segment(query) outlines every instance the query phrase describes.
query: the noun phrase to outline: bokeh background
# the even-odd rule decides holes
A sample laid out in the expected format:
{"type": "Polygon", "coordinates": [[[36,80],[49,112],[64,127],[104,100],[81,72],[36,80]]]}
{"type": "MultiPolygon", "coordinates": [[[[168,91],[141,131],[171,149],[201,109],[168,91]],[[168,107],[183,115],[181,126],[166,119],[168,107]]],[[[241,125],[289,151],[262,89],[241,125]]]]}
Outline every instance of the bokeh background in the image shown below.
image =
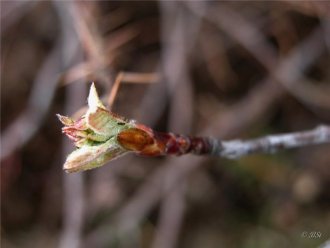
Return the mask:
{"type": "Polygon", "coordinates": [[[78,116],[85,103],[90,82],[94,81],[105,104],[116,96],[112,109],[119,114],[149,125],[157,130],[197,135],[206,135],[226,139],[259,137],[264,135],[310,129],[322,123],[330,123],[330,2],[309,1],[244,2],[160,1],[131,2],[101,1],[1,1],[1,247],[70,247],[108,247],[197,248],[242,247],[246,248],[271,247],[329,247],[330,225],[330,146],[322,145],[280,152],[272,155],[251,155],[238,160],[191,156],[160,158],[144,158],[130,154],[95,170],[67,175],[61,170],[65,157],[74,147],[61,132],[61,126],[55,113],[78,116]],[[119,72],[124,76],[117,93],[111,89],[119,72]]]}

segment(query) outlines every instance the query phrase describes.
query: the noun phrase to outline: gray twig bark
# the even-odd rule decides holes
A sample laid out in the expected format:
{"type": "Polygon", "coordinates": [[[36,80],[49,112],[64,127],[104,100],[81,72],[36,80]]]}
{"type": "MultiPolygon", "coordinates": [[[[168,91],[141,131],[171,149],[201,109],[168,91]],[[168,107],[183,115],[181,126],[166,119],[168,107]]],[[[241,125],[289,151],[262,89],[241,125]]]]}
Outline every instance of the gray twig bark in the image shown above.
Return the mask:
{"type": "Polygon", "coordinates": [[[275,135],[271,135],[260,138],[245,141],[239,140],[225,141],[213,140],[213,153],[214,155],[233,159],[253,153],[272,153],[283,149],[287,149],[305,146],[313,145],[317,144],[330,143],[330,126],[322,125],[312,130],[285,134],[275,135]]]}

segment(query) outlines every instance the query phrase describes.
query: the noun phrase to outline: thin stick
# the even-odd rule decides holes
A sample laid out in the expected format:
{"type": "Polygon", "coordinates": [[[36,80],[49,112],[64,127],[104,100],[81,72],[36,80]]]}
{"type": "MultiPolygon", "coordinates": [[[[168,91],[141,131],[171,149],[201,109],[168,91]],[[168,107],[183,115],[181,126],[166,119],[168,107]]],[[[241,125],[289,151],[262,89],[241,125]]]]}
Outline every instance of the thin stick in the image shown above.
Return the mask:
{"type": "Polygon", "coordinates": [[[111,91],[109,95],[108,102],[108,107],[109,105],[110,109],[113,104],[119,88],[120,84],[122,81],[123,76],[123,72],[120,72],[117,76],[113,85],[111,91]]]}
{"type": "Polygon", "coordinates": [[[330,126],[323,125],[309,131],[298,132],[278,135],[271,135],[256,139],[244,141],[239,140],[227,141],[223,141],[223,142],[216,140],[213,147],[214,155],[228,158],[235,159],[253,153],[271,153],[276,152],[280,150],[300,147],[317,144],[330,143],[330,126]]]}
{"type": "Polygon", "coordinates": [[[156,83],[158,80],[159,82],[159,74],[154,72],[150,73],[143,73],[127,72],[123,72],[123,77],[122,79],[123,83],[135,83],[139,84],[144,83],[156,83]]]}
{"type": "Polygon", "coordinates": [[[113,85],[110,93],[108,99],[108,105],[110,109],[113,104],[119,89],[120,84],[123,83],[138,83],[136,84],[143,83],[154,83],[158,81],[159,81],[159,77],[158,73],[144,73],[124,72],[120,72],[117,76],[113,85]]]}

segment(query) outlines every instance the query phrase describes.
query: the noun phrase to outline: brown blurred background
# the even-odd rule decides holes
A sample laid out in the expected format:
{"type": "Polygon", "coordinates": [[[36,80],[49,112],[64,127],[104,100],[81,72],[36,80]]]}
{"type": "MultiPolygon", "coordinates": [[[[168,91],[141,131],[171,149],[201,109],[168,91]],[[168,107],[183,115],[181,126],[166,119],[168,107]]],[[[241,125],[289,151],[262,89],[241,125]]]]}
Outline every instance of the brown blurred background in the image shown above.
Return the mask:
{"type": "Polygon", "coordinates": [[[196,135],[208,135],[225,139],[258,137],[265,135],[309,129],[321,124],[330,122],[330,6],[328,2],[309,1],[246,2],[152,1],[139,2],[93,1],[1,1],[1,247],[108,247],[197,248],[242,247],[246,248],[271,247],[327,247],[326,242],[330,237],[330,145],[314,146],[267,155],[253,155],[237,160],[191,156],[164,158],[144,158],[130,154],[95,170],[67,175],[61,170],[65,157],[74,147],[61,132],[61,125],[54,114],[72,115],[85,106],[89,83],[94,80],[104,102],[108,101],[113,83],[119,72],[124,72],[124,80],[119,89],[112,109],[119,114],[149,125],[157,130],[196,135]]]}

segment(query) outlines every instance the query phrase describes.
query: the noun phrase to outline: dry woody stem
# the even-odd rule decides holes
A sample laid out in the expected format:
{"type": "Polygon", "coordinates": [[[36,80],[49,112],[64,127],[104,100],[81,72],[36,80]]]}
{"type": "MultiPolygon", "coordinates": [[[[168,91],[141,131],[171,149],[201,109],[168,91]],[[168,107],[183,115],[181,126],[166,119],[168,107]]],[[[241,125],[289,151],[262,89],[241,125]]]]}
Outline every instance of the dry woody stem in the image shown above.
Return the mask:
{"type": "Polygon", "coordinates": [[[271,135],[256,139],[249,140],[245,141],[240,140],[224,141],[219,141],[217,140],[213,141],[213,147],[214,155],[233,159],[253,153],[273,153],[279,150],[287,149],[318,144],[330,143],[330,126],[322,125],[312,130],[308,131],[297,132],[285,134],[275,135],[271,135]]]}

